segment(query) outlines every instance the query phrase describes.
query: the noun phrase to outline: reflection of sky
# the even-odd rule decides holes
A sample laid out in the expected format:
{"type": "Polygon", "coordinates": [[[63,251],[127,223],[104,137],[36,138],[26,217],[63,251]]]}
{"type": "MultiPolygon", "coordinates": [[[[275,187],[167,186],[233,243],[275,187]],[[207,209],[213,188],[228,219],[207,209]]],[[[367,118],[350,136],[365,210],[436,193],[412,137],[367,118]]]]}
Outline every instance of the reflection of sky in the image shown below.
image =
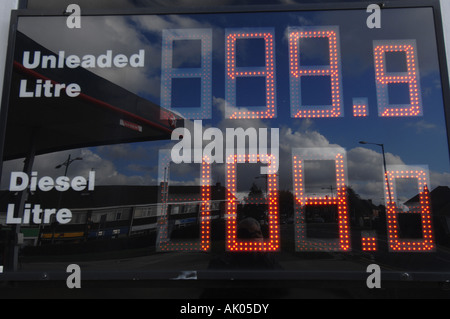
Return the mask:
{"type": "MultiPolygon", "coordinates": [[[[74,54],[101,54],[112,48],[117,53],[135,53],[140,49],[146,49],[146,69],[107,70],[92,70],[100,75],[160,105],[160,93],[161,30],[169,28],[213,28],[213,76],[212,81],[213,107],[212,120],[204,121],[203,125],[221,128],[263,126],[280,128],[281,162],[290,163],[291,148],[341,146],[347,150],[349,183],[367,196],[382,196],[382,188],[372,186],[380,183],[381,161],[380,149],[375,146],[359,145],[358,141],[363,140],[385,144],[389,164],[424,164],[430,167],[432,187],[450,184],[448,153],[439,70],[431,9],[408,9],[408,14],[398,9],[383,10],[382,29],[367,29],[366,24],[367,13],[363,10],[323,12],[285,13],[273,13],[269,16],[264,13],[219,15],[110,17],[92,19],[84,17],[84,30],[76,31],[70,36],[80,41],[63,42],[49,35],[55,30],[53,23],[56,19],[44,23],[38,18],[30,18],[28,22],[21,20],[20,30],[55,52],[64,49],[74,54]],[[335,119],[321,119],[305,120],[291,118],[288,45],[286,29],[293,26],[322,26],[339,25],[343,90],[344,96],[344,117],[335,119]],[[274,28],[276,40],[277,118],[270,120],[224,120],[225,77],[224,28],[241,28],[246,27],[274,28]],[[420,69],[423,107],[423,117],[383,118],[378,116],[373,57],[373,40],[389,40],[394,39],[416,39],[420,69]],[[356,97],[367,97],[369,102],[369,116],[365,118],[353,117],[352,100],[356,97]],[[35,28],[36,24],[45,24],[40,28],[35,28]],[[41,34],[45,34],[45,39],[41,39],[41,34]]],[[[105,183],[126,182],[128,177],[134,182],[151,183],[157,178],[157,157],[155,153],[161,147],[168,148],[173,142],[157,142],[123,146],[128,151],[118,156],[120,146],[96,148],[89,150],[95,155],[99,166],[102,160],[112,164],[116,171],[110,175],[122,177],[105,183]],[[132,152],[145,155],[129,159],[132,152]]],[[[259,106],[264,99],[262,79],[248,78],[238,81],[237,100],[240,106],[251,102],[259,106]]],[[[257,41],[241,41],[238,45],[238,65],[259,66],[263,58],[260,52],[264,45],[257,41]]],[[[327,78],[308,78],[304,82],[305,99],[312,104],[316,98],[318,103],[329,100],[327,78]]],[[[198,43],[186,44],[176,48],[174,52],[180,66],[198,66],[198,43]]],[[[304,60],[311,64],[327,61],[326,47],[321,42],[305,41],[304,60]]],[[[196,82],[174,81],[174,87],[189,86],[188,95],[174,93],[174,99],[179,103],[190,106],[200,99],[194,90],[200,85],[196,82]]],[[[283,165],[280,170],[280,187],[292,185],[290,165],[283,165]]],[[[224,182],[223,166],[218,165],[212,177],[224,182]]],[[[391,89],[393,99],[404,100],[404,89],[391,89]]],[[[396,56],[387,61],[394,69],[401,61],[401,57],[396,56]]],[[[185,174],[184,178],[196,178],[185,174]]]]}

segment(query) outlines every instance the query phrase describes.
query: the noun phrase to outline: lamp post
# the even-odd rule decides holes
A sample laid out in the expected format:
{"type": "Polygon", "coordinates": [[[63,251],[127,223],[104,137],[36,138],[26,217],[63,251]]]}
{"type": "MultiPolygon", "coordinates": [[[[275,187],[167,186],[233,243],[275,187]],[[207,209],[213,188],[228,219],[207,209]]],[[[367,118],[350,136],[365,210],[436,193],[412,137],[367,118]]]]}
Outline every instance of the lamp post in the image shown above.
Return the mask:
{"type": "Polygon", "coordinates": [[[385,153],[384,144],[374,143],[363,141],[358,142],[361,144],[363,144],[376,145],[381,147],[382,151],[383,159],[384,170],[385,176],[385,181],[387,184],[388,189],[389,203],[392,203],[392,198],[389,180],[388,179],[387,169],[386,162],[386,158],[385,153]]]}
{"type": "MultiPolygon", "coordinates": [[[[71,158],[71,154],[69,154],[67,160],[64,162],[56,166],[55,169],[58,169],[62,167],[63,166],[65,166],[65,171],[64,176],[67,176],[69,167],[72,163],[76,161],[83,160],[83,158],[79,157],[77,157],[73,159],[71,158]]],[[[55,229],[56,228],[53,224],[52,226],[52,237],[51,242],[53,245],[54,241],[55,229]]],[[[62,192],[60,192],[58,202],[58,209],[60,208],[62,200],[62,192]]]]}
{"type": "Polygon", "coordinates": [[[69,166],[75,161],[79,160],[83,160],[83,158],[79,157],[72,159],[71,160],[71,155],[69,154],[68,158],[65,162],[61,164],[56,166],[55,169],[58,169],[62,167],[63,166],[65,166],[65,172],[64,176],[67,176],[69,166]]]}
{"type": "MultiPolygon", "coordinates": [[[[68,159],[63,163],[56,166],[55,169],[58,169],[62,167],[63,166],[65,166],[65,171],[64,176],[67,176],[69,167],[74,161],[83,160],[83,158],[79,157],[72,159],[71,158],[71,154],[69,154],[68,159]]],[[[60,193],[58,205],[58,210],[60,207],[62,195],[62,193],[60,193]]]]}

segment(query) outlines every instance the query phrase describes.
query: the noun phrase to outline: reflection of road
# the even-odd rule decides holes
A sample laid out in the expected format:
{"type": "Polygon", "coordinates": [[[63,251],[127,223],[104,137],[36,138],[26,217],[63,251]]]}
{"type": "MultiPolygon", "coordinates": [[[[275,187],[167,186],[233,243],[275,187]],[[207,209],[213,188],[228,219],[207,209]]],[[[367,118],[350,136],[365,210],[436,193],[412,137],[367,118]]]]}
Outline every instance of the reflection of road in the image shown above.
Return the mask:
{"type": "MultiPolygon", "coordinates": [[[[123,259],[114,259],[98,261],[86,261],[77,263],[84,271],[142,271],[146,272],[151,271],[168,271],[207,270],[213,254],[203,253],[187,253],[171,252],[173,253],[155,254],[155,255],[123,259]]],[[[318,270],[331,271],[335,270],[340,271],[344,270],[353,271],[351,270],[360,271],[364,270],[359,263],[352,261],[347,261],[337,256],[329,255],[322,255],[311,258],[301,258],[287,253],[281,252],[273,255],[279,262],[283,270],[292,270],[305,271],[318,270]]],[[[55,271],[65,271],[68,264],[73,262],[48,262],[22,263],[22,267],[21,271],[44,271],[48,272],[55,271]]]]}
{"type": "MultiPolygon", "coordinates": [[[[376,263],[386,270],[398,271],[423,272],[444,272],[448,273],[450,268],[450,248],[438,246],[437,250],[434,252],[427,252],[423,253],[419,252],[395,252],[379,251],[372,253],[367,253],[361,252],[355,255],[357,257],[364,262],[376,263]]],[[[388,243],[386,239],[382,238],[378,238],[378,242],[380,246],[388,247],[388,243]]]]}
{"type": "MultiPolygon", "coordinates": [[[[419,253],[415,252],[409,253],[405,252],[401,253],[390,252],[386,251],[388,246],[387,239],[380,234],[377,239],[379,249],[375,252],[363,252],[360,248],[361,238],[357,231],[351,231],[353,247],[351,252],[347,253],[329,253],[325,254],[328,258],[342,260],[347,262],[333,263],[329,262],[324,269],[329,269],[329,266],[339,267],[331,270],[338,270],[343,267],[349,270],[360,269],[362,264],[365,267],[370,264],[376,263],[386,270],[399,271],[420,271],[431,272],[435,271],[448,272],[450,268],[450,248],[444,247],[438,247],[437,252],[427,253],[419,253]]],[[[316,223],[308,223],[308,238],[337,238],[337,228],[336,224],[316,223]]],[[[294,229],[288,225],[281,225],[281,230],[282,238],[294,238],[294,229]]],[[[288,266],[295,265],[293,269],[303,269],[304,264],[296,262],[300,257],[293,257],[293,263],[288,266]]],[[[321,267],[320,263],[312,263],[308,265],[312,267],[321,267]]],[[[288,245],[296,245],[292,240],[288,245]]]]}
{"type": "MultiPolygon", "coordinates": [[[[272,255],[280,265],[283,271],[324,271],[328,272],[339,271],[353,271],[364,272],[369,264],[376,263],[386,270],[411,271],[448,271],[450,267],[450,249],[440,249],[435,253],[391,253],[381,247],[387,247],[386,239],[379,238],[379,250],[373,253],[363,252],[358,249],[357,245],[353,245],[352,252],[295,252],[295,230],[293,224],[284,224],[280,226],[281,238],[281,251],[272,255]]],[[[212,259],[220,255],[220,252],[203,253],[199,252],[180,252],[154,253],[149,250],[143,250],[138,257],[114,254],[109,255],[105,253],[102,257],[95,256],[96,260],[88,261],[77,261],[77,257],[68,256],[64,262],[52,262],[50,257],[47,262],[38,262],[22,261],[21,271],[64,271],[69,263],[77,263],[84,271],[134,271],[138,272],[165,271],[207,270],[212,259]]],[[[311,225],[311,233],[331,236],[336,231],[326,224],[311,225]]],[[[360,239],[354,230],[352,239],[354,243],[360,239]]]]}
{"type": "Polygon", "coordinates": [[[206,269],[210,259],[209,253],[185,253],[173,252],[171,253],[158,253],[147,256],[128,258],[116,258],[94,261],[90,261],[76,262],[76,260],[63,262],[50,262],[22,263],[22,271],[58,271],[65,270],[68,264],[73,263],[77,263],[83,271],[141,271],[145,272],[152,271],[190,270],[197,269],[206,269]]]}
{"type": "MultiPolygon", "coordinates": [[[[67,261],[59,262],[38,262],[23,262],[21,271],[64,271],[69,263],[77,263],[84,271],[166,271],[207,270],[210,264],[211,260],[222,255],[222,253],[181,252],[155,253],[150,251],[142,253],[148,255],[137,257],[117,257],[113,252],[110,256],[106,253],[102,256],[103,260],[96,256],[97,260],[77,262],[76,257],[67,256],[67,261]]],[[[292,224],[285,224],[280,227],[282,242],[282,251],[278,252],[272,254],[283,270],[296,271],[344,271],[364,271],[360,261],[346,260],[337,254],[327,253],[313,253],[307,256],[295,252],[295,243],[294,228],[292,224]]],[[[86,259],[88,256],[82,256],[86,259]]]]}

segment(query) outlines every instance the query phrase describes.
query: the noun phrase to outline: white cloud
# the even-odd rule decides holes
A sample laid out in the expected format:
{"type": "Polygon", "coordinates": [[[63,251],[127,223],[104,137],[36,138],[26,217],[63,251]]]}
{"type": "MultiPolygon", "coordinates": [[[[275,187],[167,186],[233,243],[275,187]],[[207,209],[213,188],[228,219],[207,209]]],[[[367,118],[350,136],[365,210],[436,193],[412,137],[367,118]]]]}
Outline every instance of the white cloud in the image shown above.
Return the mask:
{"type": "Polygon", "coordinates": [[[408,123],[406,125],[407,127],[411,127],[415,129],[417,133],[421,133],[425,131],[435,130],[438,129],[437,125],[433,123],[430,123],[424,120],[420,120],[420,121],[408,123]]]}
{"type": "Polygon", "coordinates": [[[115,68],[102,68],[88,69],[93,73],[136,94],[144,92],[159,97],[159,71],[160,63],[159,59],[151,58],[160,55],[160,43],[152,44],[144,37],[139,29],[134,27],[126,17],[112,16],[101,16],[89,17],[85,16],[83,20],[82,28],[68,31],[70,35],[61,31],[65,23],[65,17],[55,17],[51,18],[33,17],[22,18],[19,24],[19,31],[53,52],[57,53],[63,49],[66,53],[66,57],[73,54],[81,57],[88,54],[98,56],[105,54],[107,50],[113,50],[113,55],[122,54],[130,56],[142,50],[146,51],[145,68],[134,68],[129,66],[119,70],[115,68]]]}
{"type": "MultiPolygon", "coordinates": [[[[79,149],[36,156],[32,170],[38,173],[38,178],[49,176],[53,178],[64,175],[65,171],[65,165],[56,170],[56,166],[62,164],[67,161],[69,154],[73,160],[79,156],[82,160],[73,161],[69,167],[67,175],[70,177],[81,176],[87,177],[92,169],[96,172],[96,185],[142,185],[151,183],[155,181],[152,177],[145,175],[134,175],[130,176],[120,173],[114,162],[109,159],[105,159],[98,154],[88,149],[79,149]]],[[[1,183],[1,189],[8,189],[10,181],[11,171],[23,171],[23,159],[4,162],[1,183]]]]}
{"type": "Polygon", "coordinates": [[[292,128],[283,126],[281,130],[280,135],[280,147],[281,151],[287,152],[291,152],[291,148],[299,148],[322,147],[329,147],[338,146],[330,143],[326,137],[317,131],[308,131],[310,130],[302,131],[294,131],[292,128]]]}

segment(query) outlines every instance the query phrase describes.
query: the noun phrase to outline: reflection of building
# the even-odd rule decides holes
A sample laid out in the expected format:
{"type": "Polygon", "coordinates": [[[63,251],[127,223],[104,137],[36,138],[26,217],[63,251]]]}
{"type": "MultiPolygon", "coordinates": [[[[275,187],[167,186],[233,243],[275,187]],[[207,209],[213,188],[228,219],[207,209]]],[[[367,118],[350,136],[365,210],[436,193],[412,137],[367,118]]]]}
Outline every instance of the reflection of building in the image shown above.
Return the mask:
{"type": "MultiPolygon", "coordinates": [[[[25,237],[26,245],[36,245],[39,241],[43,244],[61,242],[77,242],[98,239],[135,237],[148,235],[157,231],[157,224],[162,208],[160,187],[156,186],[97,186],[93,192],[76,192],[72,190],[63,193],[54,191],[46,192],[38,191],[29,196],[28,204],[39,203],[42,208],[53,208],[61,195],[61,203],[60,208],[67,208],[71,210],[73,215],[72,220],[69,224],[63,225],[54,223],[39,229],[39,225],[23,226],[21,230],[25,237]]],[[[167,204],[169,219],[176,229],[198,224],[200,211],[201,199],[200,186],[171,186],[167,204]]],[[[212,220],[223,218],[226,200],[229,195],[225,187],[218,184],[211,187],[211,196],[210,215],[212,220]]],[[[0,214],[6,216],[7,204],[15,202],[17,196],[10,192],[3,191],[1,195],[0,204],[0,214]]],[[[2,221],[3,227],[7,227],[4,222],[2,221]]]]}
{"type": "Polygon", "coordinates": [[[338,216],[338,209],[337,205],[332,200],[330,205],[313,204],[305,206],[305,216],[307,222],[316,223],[336,223],[338,216]]]}
{"type": "MultiPolygon", "coordinates": [[[[438,241],[446,240],[446,241],[450,239],[450,188],[446,186],[437,186],[434,190],[430,192],[431,206],[432,214],[434,218],[434,224],[436,235],[438,241]]],[[[418,194],[404,203],[411,211],[420,207],[420,195],[418,194]]]]}

